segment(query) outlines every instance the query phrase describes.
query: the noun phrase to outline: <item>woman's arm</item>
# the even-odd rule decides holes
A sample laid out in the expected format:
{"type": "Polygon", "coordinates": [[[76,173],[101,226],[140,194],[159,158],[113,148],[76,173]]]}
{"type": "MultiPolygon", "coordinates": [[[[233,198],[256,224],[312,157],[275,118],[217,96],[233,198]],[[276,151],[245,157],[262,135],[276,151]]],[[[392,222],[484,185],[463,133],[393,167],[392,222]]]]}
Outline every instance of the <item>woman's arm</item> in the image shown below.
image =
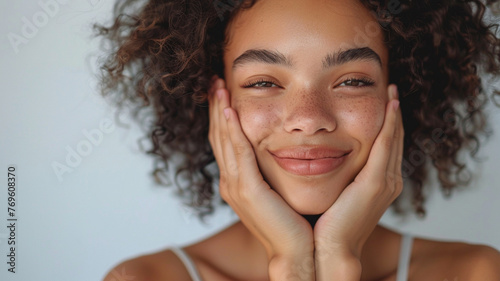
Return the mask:
{"type": "Polygon", "coordinates": [[[386,107],[386,112],[383,126],[372,147],[366,164],[350,185],[343,191],[335,202],[318,220],[314,228],[315,258],[317,280],[321,281],[340,280],[360,280],[361,272],[361,265],[360,260],[363,247],[366,241],[376,226],[385,211],[401,192],[403,185],[401,171],[404,133],[396,86],[391,84],[388,88],[389,101],[386,107]]]}
{"type": "Polygon", "coordinates": [[[476,251],[475,257],[472,266],[470,267],[472,272],[471,277],[463,280],[482,280],[486,281],[490,280],[492,281],[496,281],[500,280],[500,252],[493,248],[488,246],[477,246],[476,251]]]}
{"type": "Polygon", "coordinates": [[[284,201],[264,180],[258,168],[253,150],[241,128],[237,114],[229,105],[229,93],[225,88],[223,80],[218,79],[213,81],[214,86],[210,94],[210,131],[209,136],[220,171],[220,194],[237,214],[245,225],[266,249],[269,262],[269,273],[271,280],[326,280],[337,279],[342,276],[342,280],[359,280],[361,273],[360,255],[364,244],[385,211],[402,190],[401,168],[403,132],[401,116],[398,106],[396,86],[389,86],[389,97],[384,124],[375,142],[366,165],[351,185],[346,188],[336,202],[318,219],[313,232],[308,222],[288,206],[284,201]]]}
{"type": "Polygon", "coordinates": [[[269,263],[268,269],[271,280],[297,280],[306,281],[315,280],[313,231],[309,223],[289,206],[264,180],[259,170],[253,149],[243,132],[236,111],[229,106],[230,97],[222,79],[214,79],[212,88],[209,93],[210,115],[209,139],[220,171],[220,195],[233,209],[247,228],[265,247],[269,263]]]}

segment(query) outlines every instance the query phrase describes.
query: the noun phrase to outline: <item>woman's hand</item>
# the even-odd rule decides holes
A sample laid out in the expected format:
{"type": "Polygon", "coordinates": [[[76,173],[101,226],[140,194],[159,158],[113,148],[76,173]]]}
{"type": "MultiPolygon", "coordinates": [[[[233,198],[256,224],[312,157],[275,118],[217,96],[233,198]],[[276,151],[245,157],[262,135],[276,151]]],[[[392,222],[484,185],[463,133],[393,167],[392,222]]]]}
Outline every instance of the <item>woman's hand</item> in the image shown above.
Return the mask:
{"type": "Polygon", "coordinates": [[[332,276],[340,277],[343,273],[348,274],[343,280],[360,280],[358,276],[352,276],[353,271],[361,273],[360,259],[362,248],[383,214],[401,192],[403,185],[401,171],[404,133],[396,86],[391,84],[388,88],[390,99],[386,107],[384,123],[372,147],[366,164],[351,184],[347,186],[336,201],[318,220],[314,228],[316,276],[318,280],[331,280],[332,276]],[[335,268],[338,264],[339,268],[335,268]]]}
{"type": "Polygon", "coordinates": [[[289,206],[265,181],[259,170],[253,149],[243,132],[236,111],[230,107],[230,97],[223,80],[214,76],[209,94],[209,117],[210,121],[209,138],[220,172],[220,181],[219,186],[221,197],[229,204],[252,234],[264,245],[270,262],[269,269],[272,280],[314,280],[314,249],[313,232],[309,223],[289,206]]]}

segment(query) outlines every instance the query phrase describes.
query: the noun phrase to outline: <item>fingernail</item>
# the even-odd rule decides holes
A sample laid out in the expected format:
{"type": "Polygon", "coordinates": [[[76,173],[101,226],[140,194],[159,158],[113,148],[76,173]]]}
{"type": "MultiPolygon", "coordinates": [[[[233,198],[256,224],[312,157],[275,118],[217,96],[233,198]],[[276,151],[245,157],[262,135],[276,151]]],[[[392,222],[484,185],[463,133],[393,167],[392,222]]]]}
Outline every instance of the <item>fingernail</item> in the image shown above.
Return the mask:
{"type": "Polygon", "coordinates": [[[398,109],[400,104],[399,100],[393,100],[392,103],[393,108],[396,112],[398,109]]]}
{"type": "Polygon", "coordinates": [[[395,99],[399,99],[399,95],[397,86],[394,86],[394,92],[393,90],[394,96],[395,99]]]}
{"type": "Polygon", "coordinates": [[[223,111],[223,112],[225,116],[227,121],[229,118],[229,111],[230,109],[229,108],[225,108],[223,111]]]}

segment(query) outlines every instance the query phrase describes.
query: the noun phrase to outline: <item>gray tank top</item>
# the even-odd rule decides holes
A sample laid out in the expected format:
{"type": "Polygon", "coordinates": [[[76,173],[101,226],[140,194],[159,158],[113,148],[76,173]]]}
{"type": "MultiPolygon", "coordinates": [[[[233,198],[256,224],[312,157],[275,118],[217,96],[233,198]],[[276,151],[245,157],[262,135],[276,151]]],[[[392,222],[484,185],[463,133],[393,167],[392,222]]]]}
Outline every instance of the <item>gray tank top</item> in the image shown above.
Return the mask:
{"type": "MultiPolygon", "coordinates": [[[[407,281],[408,272],[413,242],[413,236],[405,233],[402,236],[400,248],[398,269],[397,270],[397,281],[407,281]]],[[[182,248],[177,246],[174,246],[170,248],[179,258],[184,264],[193,281],[202,281],[201,277],[195,266],[193,262],[187,254],[182,248]]]]}

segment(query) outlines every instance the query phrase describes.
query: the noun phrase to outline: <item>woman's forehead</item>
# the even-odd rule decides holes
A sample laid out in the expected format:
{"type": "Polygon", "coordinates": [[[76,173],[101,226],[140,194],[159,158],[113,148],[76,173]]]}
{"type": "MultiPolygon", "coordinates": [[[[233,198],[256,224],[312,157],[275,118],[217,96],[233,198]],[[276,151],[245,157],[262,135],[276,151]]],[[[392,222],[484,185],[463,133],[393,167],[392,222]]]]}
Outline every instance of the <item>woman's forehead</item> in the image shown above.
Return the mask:
{"type": "Polygon", "coordinates": [[[313,60],[319,63],[324,62],[324,58],[330,54],[352,49],[370,49],[378,56],[385,68],[388,56],[382,29],[373,15],[359,1],[347,0],[268,0],[257,2],[254,6],[237,14],[228,27],[227,34],[228,38],[224,56],[224,64],[231,69],[236,59],[249,50],[270,50],[282,54],[292,63],[299,64],[305,64],[313,60]]]}

